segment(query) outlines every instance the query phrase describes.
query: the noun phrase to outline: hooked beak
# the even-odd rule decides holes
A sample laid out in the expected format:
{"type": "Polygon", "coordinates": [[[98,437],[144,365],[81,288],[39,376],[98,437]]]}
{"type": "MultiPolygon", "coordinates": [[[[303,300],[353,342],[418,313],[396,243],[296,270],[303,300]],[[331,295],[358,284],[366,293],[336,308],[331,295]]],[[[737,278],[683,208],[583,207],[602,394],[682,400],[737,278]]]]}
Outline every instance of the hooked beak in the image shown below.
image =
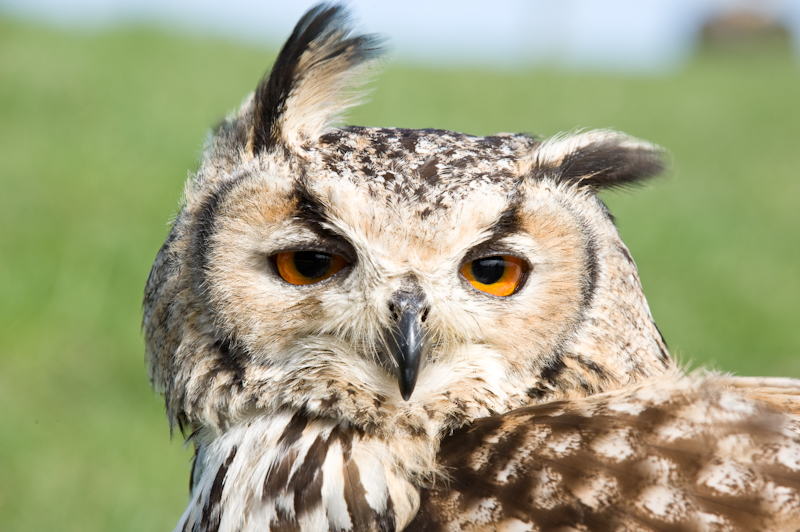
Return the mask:
{"type": "Polygon", "coordinates": [[[401,394],[404,400],[408,401],[414,390],[420,369],[421,362],[425,354],[424,330],[422,323],[427,311],[421,298],[413,294],[401,293],[392,299],[390,305],[396,322],[387,335],[389,353],[396,362],[399,371],[398,380],[401,394]]]}

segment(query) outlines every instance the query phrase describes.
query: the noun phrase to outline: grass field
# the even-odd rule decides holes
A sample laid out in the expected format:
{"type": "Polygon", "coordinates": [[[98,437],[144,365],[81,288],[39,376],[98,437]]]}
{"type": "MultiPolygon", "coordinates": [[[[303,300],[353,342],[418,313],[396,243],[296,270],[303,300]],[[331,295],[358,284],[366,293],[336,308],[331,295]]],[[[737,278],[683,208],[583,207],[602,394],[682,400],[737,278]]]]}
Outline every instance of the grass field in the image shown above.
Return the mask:
{"type": "MultiPolygon", "coordinates": [[[[0,20],[0,476],[0,529],[6,531],[132,531],[171,530],[186,504],[190,456],[177,436],[171,443],[161,401],[148,389],[139,327],[143,286],[153,259],[168,230],[167,221],[176,211],[187,170],[194,168],[207,128],[240,102],[272,60],[272,53],[219,42],[180,38],[138,29],[82,36],[0,20]]],[[[605,196],[637,263],[657,322],[678,359],[745,374],[800,375],[800,68],[787,52],[760,49],[746,54],[704,53],[683,70],[660,77],[632,77],[539,70],[513,72],[425,69],[393,65],[377,80],[371,102],[350,114],[352,124],[448,128],[475,134],[522,130],[546,136],[577,127],[612,127],[661,144],[673,152],[674,166],[669,176],[635,192],[605,196]]]]}

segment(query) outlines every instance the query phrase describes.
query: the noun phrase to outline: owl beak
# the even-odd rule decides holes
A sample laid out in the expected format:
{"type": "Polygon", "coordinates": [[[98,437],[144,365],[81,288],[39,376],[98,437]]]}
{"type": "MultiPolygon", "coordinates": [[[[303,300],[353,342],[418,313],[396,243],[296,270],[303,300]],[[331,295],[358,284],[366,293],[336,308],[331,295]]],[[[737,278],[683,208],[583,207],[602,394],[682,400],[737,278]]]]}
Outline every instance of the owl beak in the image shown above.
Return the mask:
{"type": "Polygon", "coordinates": [[[422,322],[426,313],[422,299],[413,295],[403,294],[394,298],[390,304],[395,320],[395,326],[390,329],[388,336],[388,347],[391,355],[396,362],[399,371],[398,378],[401,394],[404,400],[408,401],[414,391],[422,360],[424,358],[425,334],[422,322]]]}

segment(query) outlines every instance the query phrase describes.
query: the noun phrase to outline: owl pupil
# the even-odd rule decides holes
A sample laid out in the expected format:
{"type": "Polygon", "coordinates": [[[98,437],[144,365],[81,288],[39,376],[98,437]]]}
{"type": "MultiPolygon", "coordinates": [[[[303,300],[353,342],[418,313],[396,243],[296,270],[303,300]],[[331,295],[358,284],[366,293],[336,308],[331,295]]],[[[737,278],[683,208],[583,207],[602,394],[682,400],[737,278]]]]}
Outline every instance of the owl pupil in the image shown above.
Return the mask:
{"type": "Polygon", "coordinates": [[[493,284],[500,280],[503,275],[506,266],[505,261],[502,257],[498,256],[488,257],[476,260],[472,262],[472,275],[477,282],[484,284],[493,284]]]}
{"type": "Polygon", "coordinates": [[[331,255],[313,251],[297,251],[294,256],[294,264],[297,271],[306,278],[313,279],[324,276],[329,270],[331,266],[331,255]]]}

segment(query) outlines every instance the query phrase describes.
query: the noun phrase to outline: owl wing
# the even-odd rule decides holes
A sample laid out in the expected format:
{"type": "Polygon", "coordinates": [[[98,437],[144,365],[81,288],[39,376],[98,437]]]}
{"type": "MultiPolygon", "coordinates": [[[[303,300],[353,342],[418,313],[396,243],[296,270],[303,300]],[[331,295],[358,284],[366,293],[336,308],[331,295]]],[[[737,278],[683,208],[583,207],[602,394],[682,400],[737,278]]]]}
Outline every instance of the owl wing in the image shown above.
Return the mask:
{"type": "Polygon", "coordinates": [[[738,390],[746,396],[773,405],[777,410],[800,416],[800,381],[789,378],[767,377],[742,377],[726,376],[719,377],[719,381],[724,385],[738,390]]]}
{"type": "Polygon", "coordinates": [[[423,531],[460,530],[558,531],[565,530],[604,531],[795,531],[800,529],[800,419],[797,415],[800,395],[800,381],[785,379],[757,379],[667,375],[627,389],[576,400],[555,402],[520,409],[502,416],[481,419],[444,439],[438,456],[449,478],[422,493],[420,512],[407,530],[423,531]]]}

